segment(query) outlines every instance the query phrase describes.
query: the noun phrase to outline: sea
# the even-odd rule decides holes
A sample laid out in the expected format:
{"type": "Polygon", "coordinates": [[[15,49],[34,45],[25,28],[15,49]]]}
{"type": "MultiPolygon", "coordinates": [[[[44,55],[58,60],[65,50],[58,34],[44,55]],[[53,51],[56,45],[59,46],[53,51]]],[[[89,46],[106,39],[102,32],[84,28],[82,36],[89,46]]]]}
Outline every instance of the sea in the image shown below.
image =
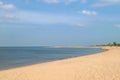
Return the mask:
{"type": "Polygon", "coordinates": [[[86,55],[93,54],[104,51],[103,49],[97,48],[60,48],[44,47],[0,47],[0,70],[8,69],[18,67],[34,64],[46,62],[58,60],[63,59],[75,57],[82,56],[86,55]]]}

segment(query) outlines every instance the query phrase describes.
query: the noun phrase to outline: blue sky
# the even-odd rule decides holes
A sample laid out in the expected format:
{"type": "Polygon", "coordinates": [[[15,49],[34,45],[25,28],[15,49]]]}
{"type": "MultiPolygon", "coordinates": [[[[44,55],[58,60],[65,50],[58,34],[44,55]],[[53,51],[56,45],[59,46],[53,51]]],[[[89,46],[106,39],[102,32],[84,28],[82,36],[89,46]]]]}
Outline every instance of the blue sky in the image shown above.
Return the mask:
{"type": "Polygon", "coordinates": [[[0,0],[0,46],[79,46],[90,45],[103,44],[109,42],[114,42],[112,41],[120,42],[120,9],[119,11],[120,5],[120,0],[0,0]]]}

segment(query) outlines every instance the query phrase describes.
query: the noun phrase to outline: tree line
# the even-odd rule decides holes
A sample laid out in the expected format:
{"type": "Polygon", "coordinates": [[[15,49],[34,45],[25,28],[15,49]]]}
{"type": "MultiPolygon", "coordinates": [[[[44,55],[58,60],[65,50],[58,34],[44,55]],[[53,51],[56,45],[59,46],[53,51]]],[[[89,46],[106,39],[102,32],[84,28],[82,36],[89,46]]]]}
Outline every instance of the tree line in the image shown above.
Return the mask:
{"type": "Polygon", "coordinates": [[[98,46],[120,46],[120,43],[114,42],[110,43],[99,45],[95,45],[98,46]]]}

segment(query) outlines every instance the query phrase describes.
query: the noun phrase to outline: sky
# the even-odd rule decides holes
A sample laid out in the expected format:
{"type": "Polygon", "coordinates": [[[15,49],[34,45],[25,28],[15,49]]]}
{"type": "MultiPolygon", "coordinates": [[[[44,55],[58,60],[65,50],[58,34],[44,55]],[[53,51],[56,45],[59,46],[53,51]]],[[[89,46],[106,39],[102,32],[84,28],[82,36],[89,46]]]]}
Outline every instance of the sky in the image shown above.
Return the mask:
{"type": "Polygon", "coordinates": [[[111,42],[120,42],[120,0],[0,0],[0,46],[83,46],[94,45],[103,44],[111,42]]]}

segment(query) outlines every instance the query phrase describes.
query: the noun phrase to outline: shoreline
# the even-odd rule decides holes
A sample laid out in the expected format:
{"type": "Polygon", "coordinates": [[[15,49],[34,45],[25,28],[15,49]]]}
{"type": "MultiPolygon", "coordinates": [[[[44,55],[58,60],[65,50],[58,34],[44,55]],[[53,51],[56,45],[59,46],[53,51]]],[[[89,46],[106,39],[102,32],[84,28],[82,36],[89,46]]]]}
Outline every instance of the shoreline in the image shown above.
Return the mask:
{"type": "Polygon", "coordinates": [[[103,48],[105,47],[102,47],[100,48],[107,49],[107,51],[102,52],[88,55],[77,57],[65,59],[49,62],[38,64],[31,65],[27,66],[5,70],[0,71],[0,79],[3,80],[37,80],[113,80],[114,77],[114,80],[120,80],[120,75],[119,77],[120,72],[120,68],[119,70],[120,64],[120,58],[119,60],[120,54],[120,48],[116,47],[108,48],[110,47],[103,48]]]}
{"type": "MultiPolygon", "coordinates": [[[[84,48],[82,49],[86,48],[90,48],[88,49],[93,48],[97,48],[103,50],[101,51],[88,54],[81,55],[77,56],[73,56],[64,58],[59,58],[54,60],[50,60],[39,62],[30,63],[18,66],[8,67],[1,69],[0,70],[1,71],[13,69],[18,68],[29,66],[39,64],[47,63],[56,61],[70,59],[79,57],[86,56],[95,54],[106,51],[108,49],[104,49],[99,47],[100,48],[96,47],[89,47],[83,46],[85,47],[81,46],[83,47],[79,46],[80,47],[76,46],[71,47],[73,46],[67,47],[69,46],[65,47],[56,47],[59,48],[81,48],[79,49],[84,48]]],[[[51,48],[56,48],[54,47],[48,47],[51,48]]]]}

